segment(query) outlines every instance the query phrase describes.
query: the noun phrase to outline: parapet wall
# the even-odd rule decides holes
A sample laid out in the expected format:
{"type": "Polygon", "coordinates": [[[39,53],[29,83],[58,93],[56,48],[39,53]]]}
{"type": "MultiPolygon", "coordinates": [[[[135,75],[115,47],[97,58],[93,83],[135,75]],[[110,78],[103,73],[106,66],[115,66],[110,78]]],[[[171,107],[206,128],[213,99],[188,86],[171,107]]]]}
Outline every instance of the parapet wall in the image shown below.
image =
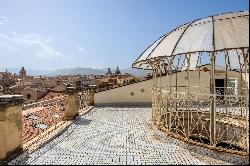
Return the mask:
{"type": "Polygon", "coordinates": [[[147,80],[140,82],[120,87],[100,92],[94,94],[94,98],[95,106],[106,105],[131,105],[129,104],[136,105],[151,105],[152,101],[152,92],[153,80],[151,79],[152,80],[147,80]]]}
{"type": "Polygon", "coordinates": [[[22,128],[21,125],[22,121],[22,117],[21,104],[23,103],[22,96],[18,95],[2,95],[4,96],[0,96],[0,164],[1,166],[1,162],[6,160],[6,158],[9,158],[18,152],[22,151],[21,143],[22,145],[21,136],[21,132],[22,128]]]}

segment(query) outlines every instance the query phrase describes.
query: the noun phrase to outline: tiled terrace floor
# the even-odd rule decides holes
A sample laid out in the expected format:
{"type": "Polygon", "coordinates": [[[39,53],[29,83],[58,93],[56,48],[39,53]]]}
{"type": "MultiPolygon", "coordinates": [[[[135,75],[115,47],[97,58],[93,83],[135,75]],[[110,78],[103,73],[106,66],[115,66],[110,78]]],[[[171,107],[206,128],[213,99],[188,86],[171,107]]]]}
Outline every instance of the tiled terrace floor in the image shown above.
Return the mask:
{"type": "Polygon", "coordinates": [[[101,108],[95,108],[87,114],[79,117],[66,131],[46,145],[25,157],[14,160],[8,164],[137,164],[141,164],[145,165],[152,164],[204,164],[208,163],[226,164],[223,162],[218,160],[211,162],[206,158],[201,157],[175,144],[173,140],[167,137],[159,131],[151,129],[149,123],[151,108],[125,108],[103,107],[101,108]]]}

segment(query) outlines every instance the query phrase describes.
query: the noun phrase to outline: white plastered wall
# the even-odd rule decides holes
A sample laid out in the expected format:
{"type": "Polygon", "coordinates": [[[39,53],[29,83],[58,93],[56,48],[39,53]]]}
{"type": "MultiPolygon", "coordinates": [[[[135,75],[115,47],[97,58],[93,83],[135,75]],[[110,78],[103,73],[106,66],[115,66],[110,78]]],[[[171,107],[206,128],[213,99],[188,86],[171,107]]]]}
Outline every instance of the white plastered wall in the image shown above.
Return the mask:
{"type": "Polygon", "coordinates": [[[97,93],[95,93],[94,98],[95,104],[106,103],[139,103],[143,102],[147,103],[152,102],[152,91],[153,83],[152,79],[150,80],[148,80],[133,84],[117,88],[101,92],[97,93]]]}

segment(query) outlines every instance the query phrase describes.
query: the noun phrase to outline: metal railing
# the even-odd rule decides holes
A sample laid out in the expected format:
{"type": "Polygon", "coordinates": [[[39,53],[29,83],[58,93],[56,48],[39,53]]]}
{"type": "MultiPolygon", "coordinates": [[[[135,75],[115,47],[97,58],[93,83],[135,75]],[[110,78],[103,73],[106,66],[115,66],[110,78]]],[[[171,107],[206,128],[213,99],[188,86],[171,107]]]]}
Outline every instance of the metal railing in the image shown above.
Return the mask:
{"type": "Polygon", "coordinates": [[[214,149],[226,151],[239,154],[249,154],[248,148],[249,146],[248,140],[249,138],[247,129],[249,116],[248,117],[249,100],[247,96],[232,95],[208,94],[189,92],[172,92],[155,88],[153,91],[153,107],[152,118],[155,124],[156,124],[170,135],[181,139],[185,141],[214,149]]]}

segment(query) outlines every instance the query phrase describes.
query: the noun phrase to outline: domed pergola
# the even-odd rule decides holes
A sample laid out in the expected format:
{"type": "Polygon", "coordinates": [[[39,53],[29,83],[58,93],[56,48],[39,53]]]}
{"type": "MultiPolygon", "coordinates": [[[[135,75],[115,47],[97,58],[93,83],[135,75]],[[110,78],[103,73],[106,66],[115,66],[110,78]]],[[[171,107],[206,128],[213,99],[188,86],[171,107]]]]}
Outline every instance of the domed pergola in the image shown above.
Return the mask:
{"type": "Polygon", "coordinates": [[[238,154],[245,155],[249,155],[249,121],[248,123],[249,115],[248,111],[249,105],[249,34],[249,11],[226,13],[195,20],[180,26],[168,33],[163,35],[147,48],[133,64],[133,68],[139,68],[148,69],[153,71],[153,80],[152,119],[155,125],[168,134],[184,141],[212,149],[238,154]]]}

